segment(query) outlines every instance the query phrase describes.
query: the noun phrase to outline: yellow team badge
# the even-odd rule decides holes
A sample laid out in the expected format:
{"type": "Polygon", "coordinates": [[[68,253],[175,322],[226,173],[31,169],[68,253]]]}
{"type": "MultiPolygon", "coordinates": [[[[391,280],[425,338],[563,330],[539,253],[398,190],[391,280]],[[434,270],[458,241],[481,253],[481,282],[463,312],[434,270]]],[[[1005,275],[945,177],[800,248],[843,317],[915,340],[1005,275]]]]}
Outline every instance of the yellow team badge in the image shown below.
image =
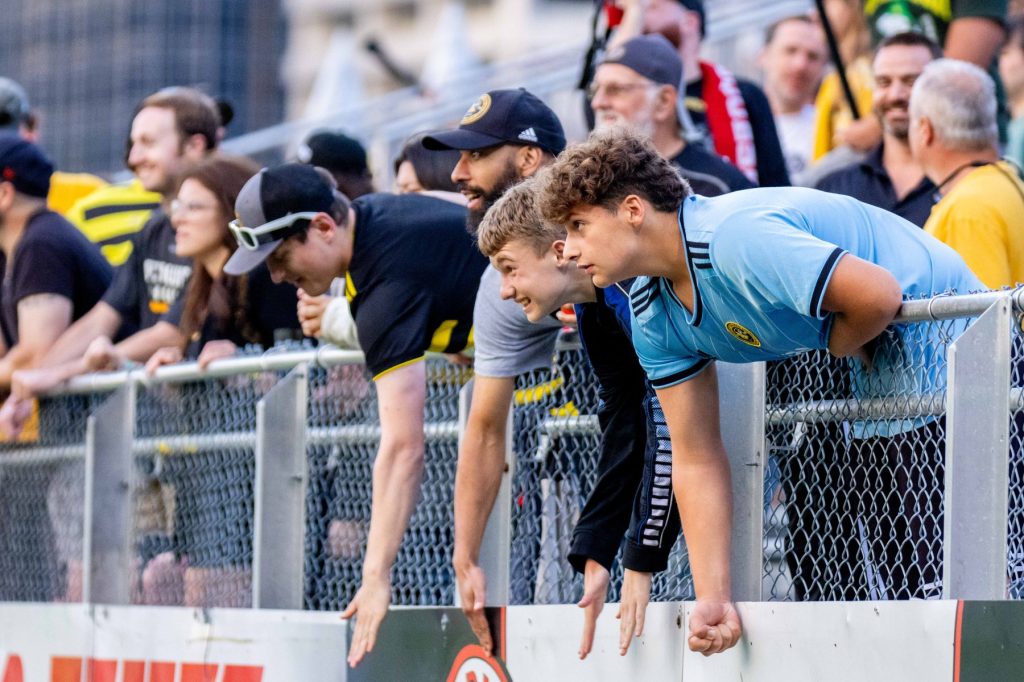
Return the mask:
{"type": "Polygon", "coordinates": [[[761,347],[761,343],[755,334],[743,326],[735,322],[727,322],[725,326],[726,330],[737,339],[746,344],[757,348],[761,347]]]}
{"type": "Polygon", "coordinates": [[[488,112],[491,106],[491,98],[489,94],[483,94],[467,111],[461,120],[459,125],[467,125],[479,120],[488,112]]]}

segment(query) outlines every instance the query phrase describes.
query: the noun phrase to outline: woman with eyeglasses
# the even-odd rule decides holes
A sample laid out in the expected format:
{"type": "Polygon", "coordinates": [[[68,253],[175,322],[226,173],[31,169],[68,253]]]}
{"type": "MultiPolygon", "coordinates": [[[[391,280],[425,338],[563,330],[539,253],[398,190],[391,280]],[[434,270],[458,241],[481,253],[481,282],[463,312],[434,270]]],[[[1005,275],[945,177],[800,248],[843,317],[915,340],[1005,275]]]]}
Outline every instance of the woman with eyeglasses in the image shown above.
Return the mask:
{"type": "MultiPolygon", "coordinates": [[[[228,227],[239,190],[259,168],[246,159],[216,156],[190,169],[181,178],[177,195],[170,207],[176,252],[193,261],[193,274],[183,294],[162,320],[178,327],[181,343],[156,351],[145,365],[151,375],[161,366],[196,358],[201,369],[245,346],[258,345],[269,349],[277,340],[302,337],[295,309],[296,291],[292,285],[273,283],[265,266],[239,277],[226,275],[222,268],[236,245],[228,227]]],[[[142,573],[142,589],[146,600],[197,606],[245,607],[251,602],[252,452],[244,449],[214,449],[162,458],[154,475],[174,487],[173,550],[157,554],[142,573]],[[154,575],[168,576],[168,564],[178,568],[178,584],[151,584],[154,575]]],[[[234,378],[214,387],[205,381],[148,389],[140,401],[139,436],[163,436],[163,429],[180,429],[184,420],[200,431],[231,431],[232,425],[225,422],[238,412],[232,408],[252,401],[252,391],[260,392],[260,386],[247,378],[234,378]],[[148,419],[144,413],[150,409],[162,419],[148,419]]],[[[92,370],[113,369],[121,364],[120,346],[133,342],[131,337],[115,346],[108,340],[93,343],[86,356],[92,370]]]]}

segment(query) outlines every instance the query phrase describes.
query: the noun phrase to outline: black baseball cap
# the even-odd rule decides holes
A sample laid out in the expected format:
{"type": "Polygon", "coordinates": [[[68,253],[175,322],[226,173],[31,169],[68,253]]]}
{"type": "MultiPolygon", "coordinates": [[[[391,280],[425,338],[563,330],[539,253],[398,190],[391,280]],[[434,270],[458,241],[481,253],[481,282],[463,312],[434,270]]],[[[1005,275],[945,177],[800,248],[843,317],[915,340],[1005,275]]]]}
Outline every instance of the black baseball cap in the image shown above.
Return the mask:
{"type": "Polygon", "coordinates": [[[0,77],[0,130],[12,130],[17,131],[19,125],[29,117],[31,109],[26,92],[20,84],[6,77],[0,77]]]}
{"type": "Polygon", "coordinates": [[[288,237],[307,229],[308,219],[298,217],[293,221],[281,220],[293,214],[332,213],[337,201],[343,204],[343,212],[347,213],[348,199],[334,188],[333,181],[325,170],[301,163],[290,163],[262,170],[248,180],[239,192],[235,205],[236,220],[231,224],[238,229],[257,231],[275,221],[281,221],[280,227],[258,236],[256,249],[241,244],[224,266],[224,272],[231,275],[240,275],[250,271],[261,263],[288,237]]]}
{"type": "Polygon", "coordinates": [[[296,156],[300,162],[325,168],[331,172],[358,175],[366,173],[368,169],[366,150],[360,142],[355,139],[337,131],[322,130],[313,133],[299,146],[296,156]]]}
{"type": "Polygon", "coordinates": [[[661,34],[650,34],[637,36],[609,50],[601,63],[606,64],[620,64],[629,68],[645,78],[659,84],[681,88],[683,69],[682,61],[670,42],[661,34]]]}
{"type": "Polygon", "coordinates": [[[436,151],[451,149],[463,151],[479,149],[507,143],[531,145],[536,146],[554,155],[558,154],[567,146],[563,128],[556,114],[541,100],[523,88],[494,90],[481,95],[465,114],[456,129],[424,136],[422,143],[425,148],[436,151]]]}
{"type": "Polygon", "coordinates": [[[51,178],[55,167],[38,146],[11,132],[2,132],[0,136],[0,182],[10,182],[19,193],[38,198],[46,198],[49,192],[51,178]]]}

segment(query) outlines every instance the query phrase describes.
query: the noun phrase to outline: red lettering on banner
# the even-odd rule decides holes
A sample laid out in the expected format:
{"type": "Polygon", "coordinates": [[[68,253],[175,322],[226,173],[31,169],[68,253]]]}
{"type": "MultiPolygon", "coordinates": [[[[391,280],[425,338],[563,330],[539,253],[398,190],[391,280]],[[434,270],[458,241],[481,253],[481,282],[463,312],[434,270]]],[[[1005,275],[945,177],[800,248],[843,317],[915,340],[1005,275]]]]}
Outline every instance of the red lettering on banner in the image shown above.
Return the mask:
{"type": "Polygon", "coordinates": [[[87,673],[86,678],[87,682],[116,682],[117,664],[117,660],[102,660],[89,658],[87,661],[87,673]]]}
{"type": "Polygon", "coordinates": [[[13,654],[8,656],[6,663],[2,682],[24,682],[23,668],[20,656],[13,654]]]}
{"type": "Polygon", "coordinates": [[[81,682],[82,659],[77,657],[51,657],[51,682],[81,682]]]}
{"type": "Polygon", "coordinates": [[[219,666],[215,664],[191,663],[184,663],[182,666],[181,682],[215,682],[219,666]]]}
{"type": "Polygon", "coordinates": [[[151,661],[149,664],[149,678],[150,682],[174,682],[175,674],[175,664],[171,662],[161,662],[151,661]]]}
{"type": "Polygon", "coordinates": [[[123,682],[144,682],[145,678],[145,661],[135,661],[125,660],[124,665],[123,682]]]}
{"type": "Polygon", "coordinates": [[[227,665],[225,668],[225,674],[222,682],[262,682],[263,666],[237,665],[227,665]]]}

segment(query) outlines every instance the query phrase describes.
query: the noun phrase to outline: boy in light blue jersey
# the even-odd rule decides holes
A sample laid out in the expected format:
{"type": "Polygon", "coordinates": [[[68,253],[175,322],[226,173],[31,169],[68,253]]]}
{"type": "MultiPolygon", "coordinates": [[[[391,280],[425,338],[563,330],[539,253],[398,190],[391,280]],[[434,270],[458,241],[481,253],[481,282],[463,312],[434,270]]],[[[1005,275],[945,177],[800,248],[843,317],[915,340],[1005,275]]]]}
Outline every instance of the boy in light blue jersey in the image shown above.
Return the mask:
{"type": "Polygon", "coordinates": [[[588,141],[567,149],[545,175],[538,192],[538,207],[546,219],[567,227],[565,255],[588,273],[598,287],[636,276],[631,292],[633,344],[662,404],[673,444],[673,486],[689,548],[700,613],[706,618],[710,653],[734,644],[740,628],[730,597],[728,560],[731,505],[728,467],[719,431],[717,384],[712,361],[750,362],[786,358],[811,349],[827,349],[836,356],[860,358],[852,383],[857,397],[882,391],[913,390],[940,382],[937,371],[908,372],[910,355],[915,365],[934,366],[942,347],[927,340],[913,349],[899,339],[875,349],[876,339],[897,316],[904,298],[984,288],[955,252],[895,215],[845,197],[803,189],[754,189],[713,198],[697,197],[646,140],[629,131],[620,129],[594,133],[588,141]]]}

